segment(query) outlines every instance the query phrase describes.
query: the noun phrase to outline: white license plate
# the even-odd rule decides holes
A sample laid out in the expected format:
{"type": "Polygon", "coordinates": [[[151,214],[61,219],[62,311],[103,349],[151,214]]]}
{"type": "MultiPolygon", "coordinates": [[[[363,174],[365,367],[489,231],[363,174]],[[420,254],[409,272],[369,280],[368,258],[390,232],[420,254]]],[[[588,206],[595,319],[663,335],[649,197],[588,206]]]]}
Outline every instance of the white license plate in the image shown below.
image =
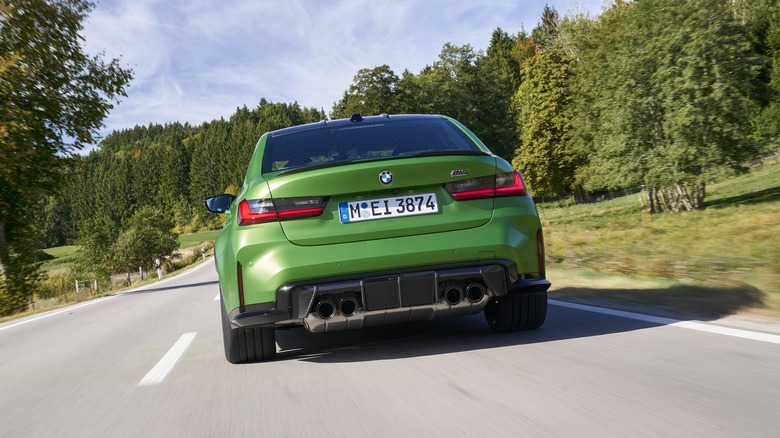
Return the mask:
{"type": "Polygon", "coordinates": [[[349,223],[361,221],[417,215],[435,213],[439,211],[436,195],[432,193],[404,196],[339,203],[339,213],[341,223],[349,223]]]}

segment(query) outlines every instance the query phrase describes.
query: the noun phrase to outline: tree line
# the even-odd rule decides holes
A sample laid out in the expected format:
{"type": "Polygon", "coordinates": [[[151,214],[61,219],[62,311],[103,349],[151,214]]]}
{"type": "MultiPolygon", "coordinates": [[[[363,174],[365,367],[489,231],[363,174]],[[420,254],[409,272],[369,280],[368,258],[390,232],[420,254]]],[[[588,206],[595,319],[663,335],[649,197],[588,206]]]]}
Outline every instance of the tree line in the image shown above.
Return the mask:
{"type": "MultiPolygon", "coordinates": [[[[63,158],[63,154],[81,146],[61,147],[45,157],[55,162],[43,190],[32,191],[25,199],[33,208],[10,206],[6,199],[17,195],[4,189],[0,213],[0,260],[5,277],[13,271],[10,254],[21,254],[18,235],[23,233],[30,249],[78,243],[83,248],[77,269],[104,276],[144,262],[127,256],[134,241],[142,241],[162,255],[171,251],[170,233],[218,228],[219,218],[206,214],[202,199],[215,193],[237,193],[256,141],[263,132],[322,119],[386,113],[435,113],[449,115],[465,123],[495,152],[520,169],[535,196],[584,198],[594,193],[644,186],[646,208],[654,212],[704,209],[707,182],[728,173],[744,171],[746,162],[777,148],[780,137],[780,7],[775,0],[617,0],[597,16],[562,16],[548,6],[530,33],[522,29],[513,35],[497,27],[485,51],[446,43],[435,61],[416,73],[405,69],[399,77],[387,64],[358,70],[352,83],[329,112],[292,103],[273,103],[262,99],[255,108],[239,107],[233,115],[196,126],[178,123],[145,125],[111,133],[88,155],[63,158]],[[28,219],[7,233],[15,213],[29,213],[28,219]]],[[[9,304],[9,281],[4,281],[0,296],[0,314],[19,310],[25,303],[9,304]]],[[[111,63],[115,77],[113,92],[121,95],[130,73],[111,63]]],[[[33,267],[16,276],[34,285],[33,267]]],[[[69,5],[86,3],[78,0],[61,0],[69,5]]],[[[4,64],[0,63],[0,72],[6,85],[4,64]]],[[[24,148],[27,140],[19,140],[15,147],[24,148]]],[[[35,267],[25,252],[26,265],[35,267]]]]}

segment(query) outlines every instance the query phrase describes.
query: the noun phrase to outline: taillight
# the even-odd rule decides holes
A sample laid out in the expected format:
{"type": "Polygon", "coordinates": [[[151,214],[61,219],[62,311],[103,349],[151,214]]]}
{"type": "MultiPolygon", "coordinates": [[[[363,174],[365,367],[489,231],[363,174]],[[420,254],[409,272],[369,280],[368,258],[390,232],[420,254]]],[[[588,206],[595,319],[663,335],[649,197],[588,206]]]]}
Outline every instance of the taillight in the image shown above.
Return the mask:
{"type": "Polygon", "coordinates": [[[248,225],[269,222],[278,220],[277,211],[272,200],[248,200],[244,199],[239,203],[238,210],[238,225],[248,225]]]}
{"type": "Polygon", "coordinates": [[[510,196],[522,196],[527,195],[527,191],[521,176],[518,172],[509,172],[491,176],[469,179],[445,184],[443,188],[457,201],[465,200],[510,196]]]}
{"type": "Polygon", "coordinates": [[[239,203],[238,210],[238,225],[247,225],[309,217],[315,217],[321,215],[324,211],[326,199],[321,197],[313,197],[311,198],[288,198],[273,200],[268,199],[252,200],[243,200],[239,203]]]}

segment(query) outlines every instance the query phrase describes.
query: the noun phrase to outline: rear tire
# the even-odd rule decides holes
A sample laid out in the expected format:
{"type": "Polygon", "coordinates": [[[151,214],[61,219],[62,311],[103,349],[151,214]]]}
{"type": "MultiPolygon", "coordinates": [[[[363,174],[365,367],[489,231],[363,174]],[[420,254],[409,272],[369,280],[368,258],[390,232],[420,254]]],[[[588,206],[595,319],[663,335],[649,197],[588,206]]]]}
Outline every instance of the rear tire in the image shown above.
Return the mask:
{"type": "Polygon", "coordinates": [[[508,295],[492,298],[484,309],[484,313],[489,326],[494,332],[504,332],[537,329],[545,322],[547,310],[547,292],[531,293],[508,295]]]}
{"type": "Polygon", "coordinates": [[[231,363],[236,364],[256,362],[271,360],[276,357],[275,328],[271,327],[251,327],[235,329],[231,325],[225,307],[221,291],[220,292],[220,300],[222,309],[221,313],[224,345],[226,359],[231,363]]]}

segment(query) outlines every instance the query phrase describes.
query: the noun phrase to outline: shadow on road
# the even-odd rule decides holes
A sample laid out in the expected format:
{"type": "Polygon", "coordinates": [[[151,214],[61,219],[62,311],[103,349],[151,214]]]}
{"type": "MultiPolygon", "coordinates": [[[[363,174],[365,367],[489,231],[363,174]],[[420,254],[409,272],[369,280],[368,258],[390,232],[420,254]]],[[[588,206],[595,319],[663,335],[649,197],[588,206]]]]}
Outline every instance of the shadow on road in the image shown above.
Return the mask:
{"type": "Polygon", "coordinates": [[[657,327],[657,324],[624,318],[613,317],[550,305],[546,323],[538,330],[524,332],[502,333],[492,333],[481,314],[462,317],[375,327],[352,331],[312,334],[301,328],[286,330],[277,330],[277,343],[281,349],[277,360],[295,360],[319,363],[332,363],[388,360],[427,356],[569,340],[578,338],[599,336],[657,327]]]}
{"type": "Polygon", "coordinates": [[[757,309],[766,307],[766,294],[759,289],[747,284],[742,284],[737,286],[724,287],[689,285],[677,285],[665,288],[643,289],[598,288],[578,287],[565,287],[551,291],[550,298],[560,299],[587,304],[683,320],[688,319],[710,321],[734,314],[743,309],[757,309]]]}
{"type": "Polygon", "coordinates": [[[130,295],[135,295],[148,293],[166,291],[180,289],[194,288],[203,286],[207,286],[218,285],[218,280],[205,282],[195,283],[191,283],[179,285],[162,287],[150,288],[133,291],[118,293],[117,295],[123,296],[130,295]]]}

